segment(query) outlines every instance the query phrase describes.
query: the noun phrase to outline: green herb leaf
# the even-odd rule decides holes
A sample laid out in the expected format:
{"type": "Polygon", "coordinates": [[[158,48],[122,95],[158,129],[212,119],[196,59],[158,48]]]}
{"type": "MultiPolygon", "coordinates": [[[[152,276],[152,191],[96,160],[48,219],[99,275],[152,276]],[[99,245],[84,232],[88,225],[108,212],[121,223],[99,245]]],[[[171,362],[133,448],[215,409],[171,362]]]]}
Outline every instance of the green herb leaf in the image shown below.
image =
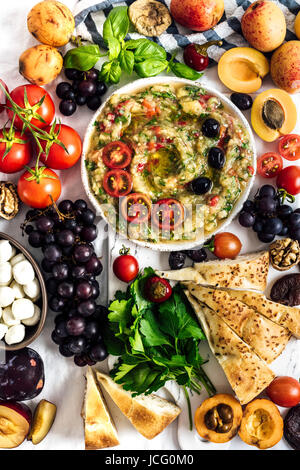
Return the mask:
{"type": "Polygon", "coordinates": [[[142,320],[140,322],[140,330],[144,337],[143,341],[146,346],[156,346],[167,345],[172,346],[172,345],[166,335],[160,330],[159,323],[156,318],[152,311],[147,311],[143,316],[142,320]]]}
{"type": "Polygon", "coordinates": [[[119,56],[119,59],[120,65],[122,69],[123,70],[130,75],[131,73],[132,75],[134,64],[134,55],[132,51],[126,50],[122,50],[119,56]]]}
{"type": "Polygon", "coordinates": [[[90,45],[82,46],[69,50],[64,57],[64,68],[74,68],[81,71],[86,71],[93,67],[97,63],[98,59],[104,55],[100,53],[99,45],[94,44],[90,45]]]}
{"type": "Polygon", "coordinates": [[[103,28],[103,39],[108,45],[109,39],[114,38],[121,41],[126,37],[129,27],[129,20],[127,11],[129,7],[125,6],[120,6],[112,9],[104,23],[103,28]]]}
{"type": "Polygon", "coordinates": [[[202,76],[203,74],[196,71],[190,67],[185,64],[177,62],[170,61],[169,66],[172,72],[178,77],[185,78],[191,80],[196,80],[202,76]]]}
{"type": "Polygon", "coordinates": [[[151,60],[159,59],[166,60],[167,54],[166,56],[166,51],[161,46],[154,42],[146,39],[138,45],[134,52],[134,56],[135,60],[136,63],[145,61],[147,59],[153,59],[151,60]]]}
{"type": "Polygon", "coordinates": [[[144,38],[139,38],[141,39],[133,39],[126,41],[126,42],[123,48],[133,50],[137,48],[139,46],[147,42],[148,40],[144,38]]]}
{"type": "Polygon", "coordinates": [[[121,46],[119,40],[113,37],[112,37],[108,39],[109,55],[109,59],[110,61],[117,58],[119,55],[121,50],[121,46]]]}
{"type": "Polygon", "coordinates": [[[99,80],[102,80],[110,84],[115,84],[119,82],[121,75],[121,68],[118,62],[116,61],[109,61],[111,62],[107,62],[103,63],[101,70],[99,74],[99,80]]]}
{"type": "Polygon", "coordinates": [[[135,64],[135,70],[138,75],[143,78],[146,77],[150,77],[155,76],[162,72],[164,70],[165,70],[168,64],[168,60],[152,59],[147,59],[142,62],[135,64]]]}

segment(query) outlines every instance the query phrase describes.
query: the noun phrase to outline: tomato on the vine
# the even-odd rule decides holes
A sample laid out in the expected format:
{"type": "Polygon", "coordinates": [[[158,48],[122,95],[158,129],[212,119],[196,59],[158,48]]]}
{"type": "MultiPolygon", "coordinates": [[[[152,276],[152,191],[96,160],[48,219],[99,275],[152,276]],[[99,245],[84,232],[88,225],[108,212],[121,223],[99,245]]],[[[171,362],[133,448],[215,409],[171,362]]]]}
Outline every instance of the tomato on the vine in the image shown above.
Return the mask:
{"type": "Polygon", "coordinates": [[[295,379],[291,377],[285,376],[281,376],[275,378],[267,388],[266,392],[268,396],[273,402],[279,406],[286,407],[292,407],[297,405],[300,401],[300,383],[295,379]]]}
{"type": "Polygon", "coordinates": [[[132,193],[122,199],[121,206],[121,213],[123,217],[127,222],[139,224],[145,222],[150,218],[151,214],[151,202],[150,198],[146,195],[142,193],[132,193]]]}
{"type": "Polygon", "coordinates": [[[184,209],[182,204],[177,200],[173,198],[165,198],[156,202],[153,207],[152,214],[153,221],[156,226],[160,229],[165,230],[174,230],[181,225],[184,219],[184,209]]]}
{"type": "Polygon", "coordinates": [[[120,251],[120,255],[114,260],[113,267],[113,271],[117,278],[124,282],[131,282],[137,275],[139,271],[139,265],[137,259],[133,256],[129,254],[130,250],[124,247],[120,251]]]}
{"type": "Polygon", "coordinates": [[[296,134],[289,134],[282,137],[279,141],[279,152],[281,156],[287,160],[291,161],[295,161],[300,159],[300,135],[296,134]]]}
{"type": "Polygon", "coordinates": [[[31,145],[28,136],[25,135],[11,127],[12,128],[4,128],[0,130],[0,171],[7,174],[18,172],[24,168],[24,166],[29,164],[31,157],[31,145]]]}
{"type": "Polygon", "coordinates": [[[40,156],[40,160],[49,167],[55,169],[67,169],[75,165],[81,156],[82,148],[82,143],[79,134],[72,128],[64,124],[58,124],[49,126],[44,129],[51,137],[53,139],[48,141],[44,140],[40,140],[40,143],[44,151],[40,156]],[[48,156],[46,154],[47,150],[49,151],[48,156]]]}
{"type": "Polygon", "coordinates": [[[283,162],[282,158],[278,153],[272,152],[268,152],[259,157],[257,161],[257,170],[259,175],[265,178],[271,178],[275,177],[279,174],[283,167],[283,162]]]}
{"type": "MultiPolygon", "coordinates": [[[[55,114],[55,108],[53,100],[47,91],[36,85],[28,84],[30,85],[21,85],[12,90],[10,94],[11,99],[20,107],[23,108],[22,116],[33,125],[41,129],[51,124],[55,114]]],[[[7,112],[9,119],[12,121],[14,114],[12,104],[7,97],[6,104],[8,107],[7,112]]],[[[15,116],[14,125],[17,129],[23,129],[23,123],[19,116],[15,116]]]]}
{"type": "Polygon", "coordinates": [[[120,197],[125,196],[131,192],[132,188],[132,180],[131,175],[127,171],[120,169],[113,169],[115,170],[110,170],[105,173],[103,180],[103,187],[107,194],[113,197],[119,198],[120,197]]]}
{"type": "Polygon", "coordinates": [[[279,174],[277,178],[276,183],[277,187],[285,189],[288,193],[294,196],[300,193],[300,166],[292,165],[283,169],[279,174]]]}
{"type": "Polygon", "coordinates": [[[119,169],[126,168],[130,164],[132,156],[132,149],[128,145],[121,141],[114,141],[107,144],[102,150],[102,159],[104,163],[108,168],[115,169],[119,169]]]}
{"type": "Polygon", "coordinates": [[[17,188],[19,197],[25,204],[35,208],[44,208],[51,204],[59,198],[61,191],[61,184],[58,175],[50,169],[45,167],[41,167],[37,168],[33,167],[23,173],[19,179],[17,188]]]}
{"type": "Polygon", "coordinates": [[[242,246],[240,239],[232,233],[228,232],[223,232],[215,235],[212,240],[208,245],[203,245],[212,251],[214,255],[221,259],[233,259],[240,253],[242,246]]]}

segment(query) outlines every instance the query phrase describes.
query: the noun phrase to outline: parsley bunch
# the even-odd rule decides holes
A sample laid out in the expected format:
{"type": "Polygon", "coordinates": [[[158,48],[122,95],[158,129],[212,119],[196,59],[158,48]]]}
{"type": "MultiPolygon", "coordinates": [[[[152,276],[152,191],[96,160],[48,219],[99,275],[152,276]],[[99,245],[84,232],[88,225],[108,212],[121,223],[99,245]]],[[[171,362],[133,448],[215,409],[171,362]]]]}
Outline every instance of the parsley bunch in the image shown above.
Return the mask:
{"type": "Polygon", "coordinates": [[[108,323],[105,336],[105,343],[110,354],[120,356],[118,361],[111,372],[112,378],[126,390],[133,392],[133,397],[142,393],[149,394],[163,387],[168,380],[174,380],[180,385],[184,387],[184,392],[188,401],[190,422],[192,427],[191,409],[187,387],[199,394],[202,389],[201,383],[210,395],[215,393],[214,387],[202,368],[203,360],[199,353],[199,342],[206,338],[180,286],[176,285],[171,296],[167,301],[160,304],[154,303],[146,299],[144,295],[144,287],[146,280],[155,273],[152,268],[146,268],[128,288],[126,293],[118,291],[115,296],[116,300],[112,301],[109,307],[108,323]]]}

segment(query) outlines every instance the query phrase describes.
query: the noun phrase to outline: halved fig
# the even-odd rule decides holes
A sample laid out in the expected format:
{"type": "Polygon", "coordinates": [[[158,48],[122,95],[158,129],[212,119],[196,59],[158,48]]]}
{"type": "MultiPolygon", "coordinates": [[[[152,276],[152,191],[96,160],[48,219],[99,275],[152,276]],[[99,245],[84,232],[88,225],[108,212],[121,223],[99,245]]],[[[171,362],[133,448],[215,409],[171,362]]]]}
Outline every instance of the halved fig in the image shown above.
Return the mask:
{"type": "Polygon", "coordinates": [[[19,446],[25,439],[28,434],[32,417],[31,411],[26,405],[15,402],[0,402],[0,448],[11,449],[19,446]]]}
{"type": "Polygon", "coordinates": [[[31,440],[34,445],[39,444],[46,436],[50,430],[52,426],[55,419],[57,409],[56,405],[46,400],[41,400],[36,409],[34,414],[33,423],[31,430],[28,436],[28,440],[31,440]]]}

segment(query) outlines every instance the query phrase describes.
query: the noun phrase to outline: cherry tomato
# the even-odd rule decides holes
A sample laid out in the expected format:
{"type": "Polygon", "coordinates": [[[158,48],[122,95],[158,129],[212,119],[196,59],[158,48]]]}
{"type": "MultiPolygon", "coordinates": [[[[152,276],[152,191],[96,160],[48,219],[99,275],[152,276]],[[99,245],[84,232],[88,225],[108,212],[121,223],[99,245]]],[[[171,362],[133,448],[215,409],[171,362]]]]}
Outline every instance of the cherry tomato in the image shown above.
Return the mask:
{"type": "Polygon", "coordinates": [[[278,175],[282,169],[283,167],[283,162],[282,157],[278,154],[274,152],[270,152],[264,154],[258,158],[257,163],[257,170],[259,175],[265,178],[272,178],[278,175]]]}
{"type": "Polygon", "coordinates": [[[279,152],[284,159],[291,161],[295,161],[300,159],[300,136],[296,134],[290,134],[283,137],[279,140],[279,152]]]}
{"type": "Polygon", "coordinates": [[[104,190],[111,196],[114,197],[120,197],[125,196],[131,192],[132,188],[132,180],[131,175],[127,171],[119,169],[109,170],[104,176],[103,183],[104,190]]]}
{"type": "Polygon", "coordinates": [[[114,260],[113,267],[113,271],[117,278],[124,282],[130,282],[135,279],[139,271],[139,266],[138,262],[135,257],[129,254],[129,250],[124,247],[120,251],[120,255],[114,260]]]}
{"type": "Polygon", "coordinates": [[[279,406],[286,407],[292,407],[297,405],[300,401],[300,386],[299,381],[291,377],[285,376],[276,377],[267,388],[266,392],[268,396],[273,402],[279,406]]]}
{"type": "Polygon", "coordinates": [[[240,252],[242,246],[241,242],[237,236],[229,232],[221,232],[223,233],[216,234],[213,239],[213,247],[211,248],[209,247],[211,250],[218,258],[223,259],[227,258],[232,259],[236,257],[240,252]]]}
{"type": "MultiPolygon", "coordinates": [[[[4,106],[6,102],[6,96],[2,88],[0,86],[0,114],[5,109],[4,106]]],[[[4,81],[0,79],[0,84],[5,88],[6,92],[9,92],[8,88],[4,81]]]]}
{"type": "Polygon", "coordinates": [[[25,165],[28,165],[31,159],[31,147],[28,136],[25,135],[11,127],[0,130],[0,171],[7,174],[14,173],[19,171],[23,169],[25,165]]]}
{"type": "MultiPolygon", "coordinates": [[[[40,159],[44,163],[49,167],[55,169],[66,169],[74,166],[81,156],[82,148],[82,143],[79,134],[72,128],[63,124],[57,124],[52,130],[52,126],[47,126],[44,130],[52,136],[53,140],[47,158],[45,152],[41,154],[40,159]],[[67,152],[59,143],[60,142],[67,148],[67,152]]],[[[43,149],[46,150],[47,142],[48,141],[42,140],[40,142],[43,149]]]]}
{"type": "MultiPolygon", "coordinates": [[[[55,107],[51,96],[41,87],[32,84],[30,85],[22,85],[14,89],[10,94],[13,101],[23,109],[23,117],[27,119],[32,124],[39,128],[43,128],[49,125],[53,120],[55,112],[55,107]],[[42,100],[45,97],[41,105],[37,104],[42,100]],[[25,96],[25,89],[27,96],[27,103],[25,96]]],[[[14,122],[14,127],[21,130],[23,127],[23,121],[16,115],[14,122]]],[[[13,109],[8,109],[7,111],[9,119],[13,119],[13,109]]],[[[9,108],[12,106],[9,100],[7,98],[6,103],[9,108]]]]}
{"type": "Polygon", "coordinates": [[[151,202],[150,198],[146,195],[142,193],[132,193],[122,199],[121,206],[121,213],[124,219],[129,222],[139,224],[137,223],[142,223],[146,221],[150,218],[151,212],[151,202]]]}
{"type": "Polygon", "coordinates": [[[157,201],[153,207],[152,214],[154,224],[158,227],[163,230],[172,230],[176,229],[180,225],[181,225],[184,219],[184,209],[182,205],[178,200],[171,198],[165,198],[157,201]]]}
{"type": "Polygon", "coordinates": [[[300,166],[292,165],[283,169],[279,174],[276,181],[277,187],[285,189],[289,194],[296,195],[300,192],[300,166]]]}
{"type": "Polygon", "coordinates": [[[19,179],[17,188],[20,199],[27,205],[36,208],[45,208],[52,203],[51,196],[54,202],[59,198],[61,191],[61,184],[58,175],[53,171],[45,167],[40,167],[36,170],[33,166],[31,169],[24,172],[19,179]]]}
{"type": "Polygon", "coordinates": [[[161,278],[157,276],[150,276],[146,282],[145,287],[145,294],[148,299],[153,302],[157,303],[161,303],[165,301],[170,297],[172,293],[172,289],[169,283],[166,279],[161,278]]]}
{"type": "Polygon", "coordinates": [[[105,165],[109,168],[113,169],[126,168],[130,164],[132,156],[132,150],[124,142],[120,141],[116,141],[108,143],[103,149],[102,158],[105,165]]]}

